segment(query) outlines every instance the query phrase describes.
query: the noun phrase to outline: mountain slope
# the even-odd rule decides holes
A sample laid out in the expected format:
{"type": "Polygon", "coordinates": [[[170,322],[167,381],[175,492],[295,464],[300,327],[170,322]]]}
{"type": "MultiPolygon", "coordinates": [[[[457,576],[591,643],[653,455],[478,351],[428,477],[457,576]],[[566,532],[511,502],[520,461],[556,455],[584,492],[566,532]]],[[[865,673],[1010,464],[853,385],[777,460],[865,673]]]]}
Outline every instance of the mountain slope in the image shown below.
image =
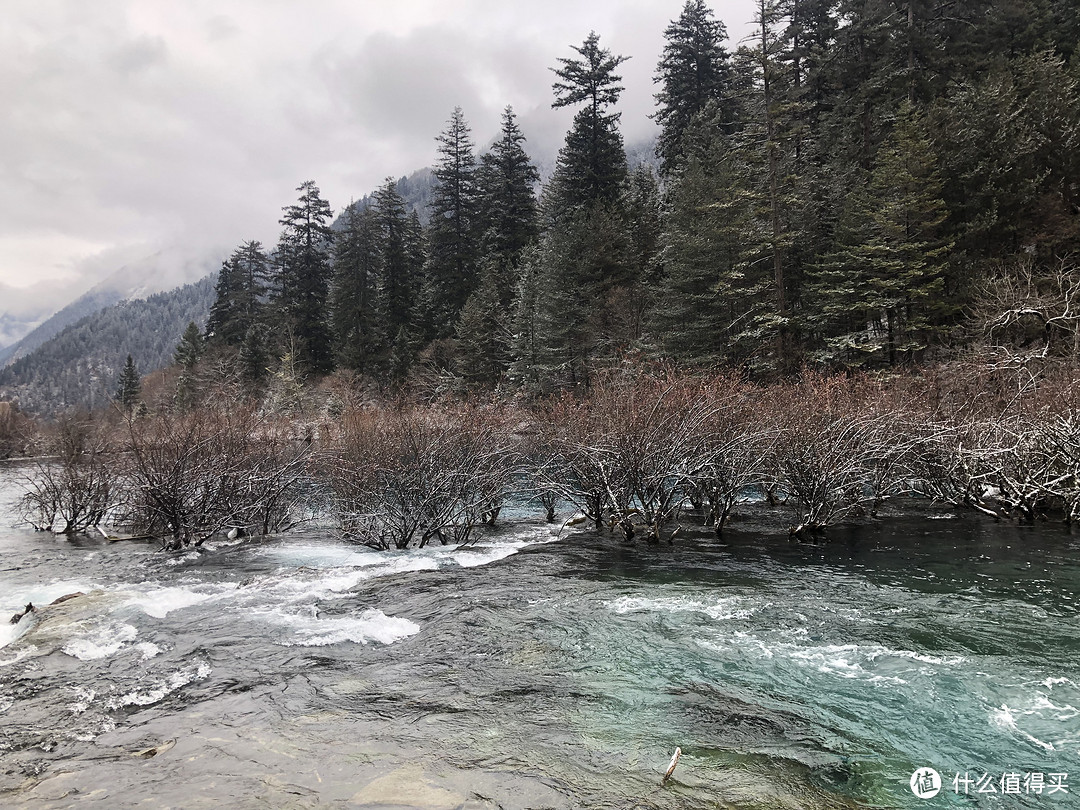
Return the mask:
{"type": "Polygon", "coordinates": [[[43,307],[38,319],[40,323],[16,342],[0,350],[0,368],[28,354],[67,327],[86,316],[124,300],[139,298],[197,281],[216,269],[221,255],[220,251],[204,256],[187,256],[182,250],[175,248],[164,248],[155,254],[124,264],[82,295],[58,311],[43,307]]]}
{"type": "Polygon", "coordinates": [[[127,354],[131,353],[142,373],[171,364],[173,351],[189,321],[204,325],[214,299],[215,273],[197,282],[143,299],[124,301],[99,310],[76,321],[0,372],[0,398],[17,398],[23,410],[51,415],[71,407],[100,407],[109,401],[127,354]]]}

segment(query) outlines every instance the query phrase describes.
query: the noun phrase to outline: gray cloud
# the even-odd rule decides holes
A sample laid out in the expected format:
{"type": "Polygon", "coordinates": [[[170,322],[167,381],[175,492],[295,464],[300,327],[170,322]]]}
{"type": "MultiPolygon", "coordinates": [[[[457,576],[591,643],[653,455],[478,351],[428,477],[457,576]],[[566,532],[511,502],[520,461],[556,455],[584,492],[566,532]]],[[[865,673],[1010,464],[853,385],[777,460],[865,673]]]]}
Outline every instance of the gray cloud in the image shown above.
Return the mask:
{"type": "MultiPolygon", "coordinates": [[[[23,287],[58,279],[69,290],[85,289],[120,252],[149,254],[166,244],[187,246],[193,256],[225,250],[247,238],[275,241],[281,207],[291,202],[299,181],[314,178],[336,209],[376,187],[386,176],[399,176],[435,161],[435,139],[455,106],[461,106],[480,145],[496,136],[501,108],[513,104],[535,155],[550,158],[559,146],[573,112],[550,109],[551,66],[595,28],[605,46],[632,57],[624,66],[623,129],[628,143],[650,136],[654,72],[667,22],[678,14],[683,0],[562,0],[507,2],[501,0],[405,0],[396,4],[354,0],[185,0],[8,0],[0,36],[0,106],[6,113],[0,141],[0,284],[23,287]]],[[[717,5],[732,31],[753,14],[749,0],[717,5]]],[[[57,296],[56,288],[40,287],[41,296],[57,296]]]]}
{"type": "Polygon", "coordinates": [[[116,49],[106,60],[121,76],[126,76],[144,71],[156,65],[161,65],[167,60],[167,46],[161,36],[139,36],[116,49]]]}

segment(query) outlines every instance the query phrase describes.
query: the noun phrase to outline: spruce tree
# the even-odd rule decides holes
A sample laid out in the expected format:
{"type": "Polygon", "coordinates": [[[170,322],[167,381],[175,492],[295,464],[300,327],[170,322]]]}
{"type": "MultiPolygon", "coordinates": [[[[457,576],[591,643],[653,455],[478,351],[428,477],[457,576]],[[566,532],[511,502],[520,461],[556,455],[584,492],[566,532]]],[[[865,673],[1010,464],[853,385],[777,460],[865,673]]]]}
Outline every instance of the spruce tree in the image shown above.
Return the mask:
{"type": "Polygon", "coordinates": [[[236,336],[239,319],[237,315],[240,292],[240,275],[231,257],[223,262],[219,271],[215,287],[215,300],[211,307],[207,322],[207,335],[209,340],[226,344],[237,342],[243,335],[236,336]]]}
{"type": "Polygon", "coordinates": [[[666,175],[672,174],[684,159],[683,135],[708,107],[713,107],[710,117],[730,132],[734,126],[736,117],[728,55],[721,43],[728,36],[723,22],[716,20],[704,0],[687,0],[679,18],[670,24],[664,34],[666,42],[654,81],[662,86],[655,97],[660,109],[654,115],[661,128],[656,147],[657,156],[661,159],[661,171],[666,175]]]}
{"type": "Polygon", "coordinates": [[[510,331],[508,327],[508,314],[501,300],[495,274],[490,271],[490,263],[482,274],[481,283],[476,291],[470,296],[463,309],[456,330],[458,349],[457,369],[469,384],[488,385],[497,382],[508,369],[510,354],[510,331]]]}
{"type": "Polygon", "coordinates": [[[659,289],[651,321],[654,338],[664,356],[686,363],[705,365],[721,362],[745,364],[761,352],[763,325],[769,311],[768,272],[761,268],[769,266],[748,249],[746,234],[751,229],[753,210],[733,156],[712,154],[708,160],[691,157],[671,192],[664,242],[665,275],[659,289]]]}
{"type": "Polygon", "coordinates": [[[174,351],[173,362],[184,369],[189,371],[197,365],[202,356],[205,346],[204,338],[197,324],[190,321],[174,351]]]}
{"type": "Polygon", "coordinates": [[[943,226],[948,215],[932,145],[923,133],[926,124],[911,104],[905,101],[900,108],[894,130],[880,149],[867,184],[851,190],[839,228],[836,248],[821,260],[809,284],[807,299],[812,311],[822,314],[817,326],[828,330],[824,337],[822,360],[849,365],[894,364],[926,349],[951,313],[945,294],[945,276],[951,243],[945,239],[943,226]]]}
{"type": "Polygon", "coordinates": [[[942,197],[943,188],[933,147],[925,133],[925,121],[910,102],[901,104],[894,130],[878,153],[871,188],[875,201],[874,234],[883,249],[873,280],[884,312],[887,341],[886,350],[890,365],[926,348],[949,310],[949,303],[943,300],[947,259],[952,246],[943,236],[943,226],[949,213],[942,197]]]}
{"type": "Polygon", "coordinates": [[[458,315],[476,284],[476,266],[478,257],[477,198],[475,157],[471,133],[459,106],[453,112],[446,130],[437,137],[440,160],[434,171],[436,182],[430,208],[427,263],[425,267],[423,295],[424,313],[423,334],[429,339],[449,336],[452,332],[458,315]]]}
{"type": "Polygon", "coordinates": [[[331,292],[332,323],[337,360],[343,366],[362,372],[368,370],[380,342],[385,337],[381,334],[378,314],[377,286],[381,269],[382,256],[376,210],[370,207],[361,209],[352,204],[345,212],[344,225],[335,242],[334,277],[331,292]]]}
{"type": "Polygon", "coordinates": [[[554,384],[574,385],[587,383],[589,362],[599,354],[613,353],[628,340],[625,314],[633,294],[628,291],[635,281],[625,196],[627,171],[626,160],[618,127],[619,113],[608,112],[623,90],[615,70],[625,59],[599,47],[599,37],[592,31],[581,47],[574,48],[581,59],[559,59],[553,107],[582,104],[558,157],[554,176],[545,191],[542,204],[546,228],[526,270],[532,306],[527,311],[520,300],[516,307],[516,324],[531,322],[529,343],[515,339],[514,378],[525,381],[542,373],[554,384]],[[531,372],[524,368],[523,350],[537,363],[531,372]]]}
{"type": "Polygon", "coordinates": [[[415,356],[412,339],[407,326],[402,325],[398,330],[391,345],[388,361],[388,369],[391,380],[399,383],[404,382],[413,363],[415,356]]]}
{"type": "Polygon", "coordinates": [[[296,360],[315,371],[328,371],[333,365],[332,341],[329,323],[328,295],[332,271],[331,254],[333,234],[329,224],[332,214],[329,204],[323,199],[314,181],[305,181],[297,190],[302,193],[297,203],[283,208],[284,215],[280,222],[283,227],[278,249],[279,278],[277,303],[285,323],[296,339],[298,352],[296,360]]]}
{"type": "Polygon", "coordinates": [[[185,409],[193,405],[198,387],[198,382],[196,370],[205,348],[204,339],[196,323],[190,322],[174,352],[173,362],[181,368],[177,386],[175,400],[177,407],[185,409]]]}
{"type": "Polygon", "coordinates": [[[382,187],[373,194],[374,224],[378,239],[380,258],[377,286],[377,296],[381,338],[379,349],[380,364],[389,369],[394,344],[405,345],[397,339],[401,333],[408,337],[413,321],[423,264],[423,254],[420,242],[419,222],[415,215],[410,216],[405,209],[405,204],[392,179],[388,178],[382,187]]]}
{"type": "Polygon", "coordinates": [[[626,298],[618,293],[631,285],[630,242],[624,210],[612,205],[595,205],[588,209],[573,209],[555,225],[545,231],[532,258],[536,265],[524,271],[534,275],[530,283],[536,295],[534,311],[529,314],[534,324],[532,350],[538,364],[537,370],[557,385],[588,384],[589,361],[602,354],[611,354],[621,346],[623,330],[613,329],[626,298]]]}
{"type": "Polygon", "coordinates": [[[628,181],[624,204],[629,225],[629,234],[631,246],[629,275],[634,281],[654,288],[662,274],[661,241],[663,233],[662,210],[663,206],[658,179],[651,167],[642,164],[631,172],[628,181]]]}
{"type": "Polygon", "coordinates": [[[207,321],[206,334],[208,342],[239,347],[251,326],[262,319],[269,274],[269,262],[259,241],[248,241],[237,248],[223,264],[216,284],[216,297],[207,321]]]}
{"type": "Polygon", "coordinates": [[[617,200],[627,173],[626,159],[618,123],[621,114],[608,112],[608,108],[616,103],[624,88],[619,83],[622,78],[613,71],[630,57],[616,56],[599,46],[599,36],[591,31],[582,46],[572,48],[580,55],[580,59],[560,58],[561,67],[552,68],[560,80],[552,84],[555,95],[554,108],[585,104],[576,115],[558,157],[552,184],[555,193],[553,199],[558,209],[555,214],[574,208],[588,208],[600,203],[611,203],[617,200]]]}
{"type": "Polygon", "coordinates": [[[522,251],[537,238],[539,227],[537,202],[535,190],[540,175],[524,150],[525,138],[517,124],[512,108],[508,106],[503,113],[501,134],[489,151],[481,156],[477,176],[481,252],[495,276],[500,301],[507,306],[512,296],[513,272],[519,263],[522,251]]]}
{"type": "Polygon", "coordinates": [[[729,140],[734,159],[731,170],[737,196],[749,206],[749,218],[744,234],[743,273],[730,293],[738,298],[750,291],[768,305],[756,308],[751,327],[741,331],[744,338],[754,336],[758,344],[752,352],[754,366],[775,370],[792,370],[799,361],[792,309],[798,294],[797,279],[792,260],[793,247],[800,239],[794,228],[794,210],[798,203],[797,121],[791,99],[790,73],[781,58],[783,43],[781,34],[785,16],[777,0],[757,0],[752,45],[739,49],[735,66],[736,81],[744,91],[741,101],[742,124],[729,140]]]}
{"type": "Polygon", "coordinates": [[[130,412],[139,403],[140,389],[140,378],[132,355],[128,354],[123,368],[118,379],[115,399],[124,409],[130,412]]]}
{"type": "Polygon", "coordinates": [[[537,243],[527,247],[522,253],[517,282],[515,286],[512,320],[511,350],[512,360],[509,371],[511,381],[529,393],[540,393],[542,382],[546,381],[541,368],[541,355],[544,339],[540,326],[540,306],[544,292],[542,288],[542,248],[537,243]]]}
{"type": "Polygon", "coordinates": [[[248,329],[240,346],[238,356],[242,381],[250,392],[258,391],[264,382],[269,371],[268,367],[272,356],[271,349],[273,344],[268,325],[260,322],[253,325],[248,329]]]}

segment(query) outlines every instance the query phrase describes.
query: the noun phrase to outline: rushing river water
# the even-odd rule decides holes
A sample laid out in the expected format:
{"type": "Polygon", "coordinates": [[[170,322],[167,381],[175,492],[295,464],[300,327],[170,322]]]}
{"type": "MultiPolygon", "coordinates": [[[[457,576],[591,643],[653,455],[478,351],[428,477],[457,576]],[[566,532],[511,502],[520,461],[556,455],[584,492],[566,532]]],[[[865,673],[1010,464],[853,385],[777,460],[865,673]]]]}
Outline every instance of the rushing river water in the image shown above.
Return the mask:
{"type": "MultiPolygon", "coordinates": [[[[262,542],[217,543],[201,552],[165,554],[151,544],[58,538],[15,528],[5,510],[0,541],[0,807],[124,807],[614,808],[1080,807],[1080,540],[1057,525],[1018,526],[924,508],[874,526],[837,532],[826,546],[791,546],[770,515],[735,525],[721,545],[706,532],[690,532],[671,546],[627,546],[608,534],[555,534],[523,512],[472,548],[376,553],[343,544],[327,531],[309,531],[262,542]],[[933,800],[916,799],[908,778],[921,765],[940,771],[943,790],[933,800]],[[28,601],[40,606],[76,590],[85,594],[9,626],[5,619],[28,601]],[[1042,794],[1020,781],[1017,794],[1001,776],[1043,774],[1042,794]],[[659,782],[676,745],[684,752],[671,782],[659,782]],[[998,792],[978,792],[985,773],[998,792]]],[[[0,468],[0,498],[10,501],[17,467],[0,468]]]]}

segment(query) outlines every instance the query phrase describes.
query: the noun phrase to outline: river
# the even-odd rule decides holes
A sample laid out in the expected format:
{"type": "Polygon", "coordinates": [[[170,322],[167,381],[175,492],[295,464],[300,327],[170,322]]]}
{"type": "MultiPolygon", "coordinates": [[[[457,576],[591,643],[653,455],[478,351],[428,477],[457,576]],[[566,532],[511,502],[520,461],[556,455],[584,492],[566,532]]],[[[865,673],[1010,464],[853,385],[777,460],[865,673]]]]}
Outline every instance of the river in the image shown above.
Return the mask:
{"type": "Polygon", "coordinates": [[[553,531],[534,510],[518,509],[474,547],[379,553],[341,543],[330,530],[313,528],[269,540],[212,543],[203,551],[163,554],[153,544],[56,537],[15,527],[9,505],[24,467],[0,468],[0,807],[254,807],[458,808],[735,808],[1080,807],[1080,538],[1055,523],[1019,526],[913,503],[876,525],[834,530],[828,545],[792,545],[764,505],[717,540],[707,531],[686,530],[671,546],[626,545],[608,533],[553,531]],[[914,769],[927,766],[941,774],[940,794],[919,800],[908,785],[914,769]],[[28,602],[42,606],[72,591],[85,594],[9,625],[6,618],[28,602]],[[671,781],[660,781],[676,746],[684,752],[671,781]]]}

